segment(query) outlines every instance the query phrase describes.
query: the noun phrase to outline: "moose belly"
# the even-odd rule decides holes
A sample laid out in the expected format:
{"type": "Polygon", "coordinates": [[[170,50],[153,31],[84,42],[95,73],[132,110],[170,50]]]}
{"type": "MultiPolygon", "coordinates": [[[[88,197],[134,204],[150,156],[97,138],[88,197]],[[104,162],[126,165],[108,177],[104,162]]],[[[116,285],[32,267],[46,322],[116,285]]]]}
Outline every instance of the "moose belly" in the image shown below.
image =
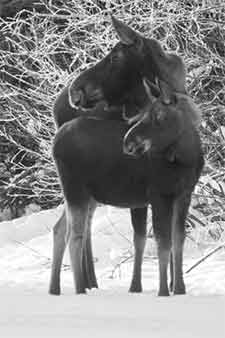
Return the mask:
{"type": "Polygon", "coordinates": [[[195,176],[190,168],[186,170],[182,167],[180,168],[176,166],[168,164],[163,166],[153,161],[150,166],[146,168],[145,175],[139,175],[135,172],[130,171],[119,176],[115,175],[101,176],[101,184],[92,182],[88,188],[92,196],[100,203],[121,207],[130,207],[128,208],[142,207],[150,203],[154,197],[154,195],[178,195],[186,189],[188,189],[195,184],[195,176]]]}
{"type": "Polygon", "coordinates": [[[129,175],[122,177],[110,177],[106,180],[102,180],[101,184],[97,184],[93,183],[88,186],[89,190],[91,194],[95,199],[97,201],[101,203],[120,207],[129,208],[141,207],[150,203],[147,194],[148,190],[148,186],[145,179],[139,177],[135,178],[129,175]]]}

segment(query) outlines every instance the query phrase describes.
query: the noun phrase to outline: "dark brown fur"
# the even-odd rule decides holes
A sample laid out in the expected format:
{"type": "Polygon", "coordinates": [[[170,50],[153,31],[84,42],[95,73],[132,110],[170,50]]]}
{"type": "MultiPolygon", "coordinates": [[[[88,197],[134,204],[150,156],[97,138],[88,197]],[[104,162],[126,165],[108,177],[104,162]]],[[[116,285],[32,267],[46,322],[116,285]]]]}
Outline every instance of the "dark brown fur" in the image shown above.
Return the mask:
{"type": "MultiPolygon", "coordinates": [[[[127,124],[121,121],[97,120],[80,117],[62,126],[55,137],[53,148],[54,157],[65,197],[69,234],[69,245],[75,284],[77,293],[84,293],[87,286],[87,274],[82,263],[83,257],[83,245],[90,234],[90,214],[92,215],[96,202],[130,208],[134,229],[135,262],[130,291],[136,292],[141,291],[141,271],[142,257],[145,244],[147,206],[151,202],[153,217],[153,226],[158,245],[160,278],[159,295],[169,295],[167,280],[167,267],[171,250],[173,254],[174,270],[173,293],[178,294],[186,293],[182,272],[182,257],[184,237],[184,224],[190,201],[192,192],[198,180],[203,164],[203,160],[199,135],[188,113],[187,106],[183,111],[179,96],[174,100],[165,103],[161,96],[156,103],[162,106],[151,113],[151,102],[145,107],[143,117],[149,116],[148,121],[142,120],[129,130],[127,124]],[[129,155],[136,155],[135,149],[146,139],[150,139],[154,147],[147,150],[143,147],[142,156],[138,157],[129,155]],[[142,123],[145,123],[146,130],[143,137],[142,123]],[[159,118],[161,112],[164,116],[163,123],[159,118]],[[167,155],[173,153],[173,157],[167,155]]],[[[89,269],[93,269],[92,263],[89,269]]]]}
{"type": "MultiPolygon", "coordinates": [[[[181,58],[175,55],[164,52],[157,40],[145,38],[118,20],[113,17],[113,24],[118,34],[120,41],[105,58],[94,66],[83,73],[62,91],[55,103],[54,108],[54,118],[58,127],[78,116],[90,116],[105,119],[123,120],[122,114],[124,107],[127,115],[131,116],[137,113],[142,107],[146,105],[147,97],[143,86],[142,79],[143,75],[154,82],[156,76],[165,80],[175,90],[185,94],[185,68],[181,58]]],[[[54,245],[52,270],[50,286],[50,293],[55,294],[60,294],[60,271],[62,259],[66,243],[64,239],[66,230],[65,221],[65,214],[64,212],[54,228],[54,245]]],[[[83,257],[83,269],[85,273],[86,287],[90,288],[97,287],[96,277],[93,274],[93,266],[90,239],[87,238],[87,245],[84,243],[83,257]]],[[[140,229],[146,225],[146,219],[147,209],[143,207],[143,210],[131,210],[132,223],[136,232],[139,223],[140,229]]]]}
{"type": "Polygon", "coordinates": [[[146,97],[142,82],[143,75],[154,83],[156,77],[168,83],[172,89],[178,92],[185,93],[185,78],[186,74],[184,65],[182,59],[178,56],[174,54],[165,52],[157,40],[145,38],[117,19],[112,18],[114,27],[120,39],[110,53],[94,66],[85,71],[68,85],[63,90],[55,102],[53,114],[58,127],[76,117],[80,116],[91,115],[115,119],[122,119],[122,110],[114,109],[110,112],[106,109],[105,114],[99,109],[93,111],[93,107],[100,102],[104,103],[106,107],[115,106],[121,106],[125,105],[129,114],[136,113],[146,102],[146,97]],[[86,111],[81,108],[86,108],[86,111]]]}

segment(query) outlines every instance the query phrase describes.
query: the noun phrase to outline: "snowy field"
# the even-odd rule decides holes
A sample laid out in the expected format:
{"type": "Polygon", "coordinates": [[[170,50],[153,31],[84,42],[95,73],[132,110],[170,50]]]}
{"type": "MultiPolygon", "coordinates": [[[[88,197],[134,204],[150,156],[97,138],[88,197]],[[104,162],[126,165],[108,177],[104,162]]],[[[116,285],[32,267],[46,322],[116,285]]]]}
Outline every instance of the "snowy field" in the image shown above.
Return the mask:
{"type": "MultiPolygon", "coordinates": [[[[128,258],[132,251],[132,232],[127,211],[104,208],[98,208],[93,226],[93,242],[97,273],[100,289],[91,291],[86,295],[75,295],[69,263],[68,252],[65,257],[62,275],[62,296],[51,296],[47,294],[50,274],[52,247],[52,236],[51,229],[61,213],[62,209],[58,208],[18,219],[13,221],[0,223],[0,337],[38,337],[42,338],[55,337],[89,338],[94,337],[103,338],[114,337],[118,338],[135,337],[198,338],[205,337],[216,338],[225,337],[225,250],[220,250],[185,276],[187,295],[162,298],[157,297],[158,279],[157,261],[153,239],[148,241],[143,269],[143,286],[144,292],[140,294],[127,294],[131,277],[132,261],[128,259],[126,263],[120,265],[121,260],[128,258]]],[[[207,248],[196,249],[188,240],[185,251],[184,272],[202,255],[206,252],[207,248]]]]}

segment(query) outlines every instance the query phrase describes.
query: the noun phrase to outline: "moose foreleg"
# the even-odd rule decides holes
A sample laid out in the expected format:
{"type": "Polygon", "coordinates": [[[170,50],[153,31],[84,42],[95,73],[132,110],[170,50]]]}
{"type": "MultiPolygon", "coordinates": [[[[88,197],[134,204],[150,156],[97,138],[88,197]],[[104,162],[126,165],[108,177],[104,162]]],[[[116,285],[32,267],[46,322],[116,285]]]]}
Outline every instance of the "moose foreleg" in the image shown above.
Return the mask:
{"type": "Polygon", "coordinates": [[[91,236],[91,226],[92,220],[96,207],[96,203],[94,200],[90,202],[89,207],[87,222],[87,228],[85,236],[83,251],[82,258],[82,267],[84,275],[85,282],[85,286],[90,289],[93,288],[98,288],[97,280],[96,278],[94,265],[92,249],[91,236]]]}
{"type": "Polygon", "coordinates": [[[135,252],[134,263],[132,279],[131,284],[129,291],[132,292],[142,292],[142,285],[141,278],[142,268],[143,256],[146,240],[146,236],[147,214],[147,207],[144,208],[132,209],[131,210],[131,215],[132,223],[134,231],[134,244],[135,252]]]}
{"type": "Polygon", "coordinates": [[[152,203],[153,227],[155,235],[157,242],[158,249],[159,269],[159,289],[158,296],[169,296],[169,293],[167,277],[167,272],[169,260],[171,249],[171,226],[172,206],[172,202],[173,204],[172,198],[168,197],[157,197],[154,199],[154,203],[152,203]]]}
{"type": "Polygon", "coordinates": [[[185,237],[185,221],[188,209],[190,202],[190,194],[180,197],[176,199],[173,206],[172,227],[172,249],[173,265],[174,269],[173,274],[173,290],[172,290],[174,294],[186,294],[185,287],[183,276],[183,248],[185,237]]]}

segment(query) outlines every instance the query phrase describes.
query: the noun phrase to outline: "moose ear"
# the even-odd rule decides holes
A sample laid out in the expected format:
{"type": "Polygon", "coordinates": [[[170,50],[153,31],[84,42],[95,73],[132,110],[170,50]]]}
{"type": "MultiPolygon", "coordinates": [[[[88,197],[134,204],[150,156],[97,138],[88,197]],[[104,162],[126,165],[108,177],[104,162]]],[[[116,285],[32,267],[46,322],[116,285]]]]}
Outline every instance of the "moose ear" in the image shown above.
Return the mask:
{"type": "Polygon", "coordinates": [[[172,102],[173,98],[173,93],[170,86],[165,82],[161,80],[158,80],[160,90],[161,94],[161,96],[163,103],[168,104],[170,104],[172,102]]]}
{"type": "Polygon", "coordinates": [[[157,100],[157,98],[160,94],[159,88],[153,83],[146,78],[143,78],[143,84],[147,95],[149,99],[152,104],[157,100]]]}
{"type": "Polygon", "coordinates": [[[117,33],[122,44],[128,45],[136,45],[137,48],[140,49],[143,47],[143,39],[141,35],[137,32],[132,29],[127,25],[121,21],[116,18],[112,15],[111,17],[112,23],[117,33]]]}

